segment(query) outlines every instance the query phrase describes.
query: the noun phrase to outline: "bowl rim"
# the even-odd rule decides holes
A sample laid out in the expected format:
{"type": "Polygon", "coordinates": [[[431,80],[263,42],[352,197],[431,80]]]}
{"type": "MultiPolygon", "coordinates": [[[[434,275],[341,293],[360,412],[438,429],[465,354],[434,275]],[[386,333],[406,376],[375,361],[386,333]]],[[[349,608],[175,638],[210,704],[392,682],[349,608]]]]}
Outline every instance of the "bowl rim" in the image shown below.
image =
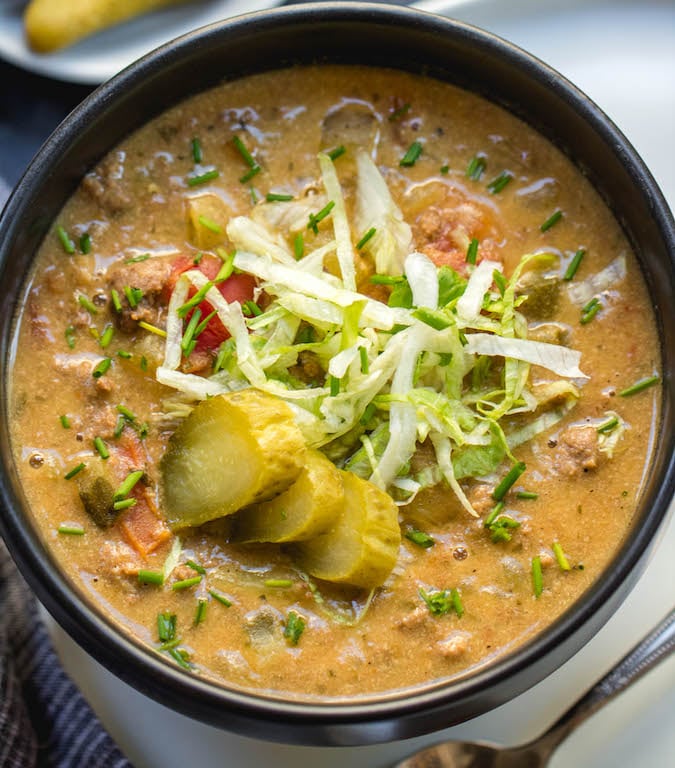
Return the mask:
{"type": "MultiPolygon", "coordinates": [[[[0,484],[0,529],[23,573],[47,609],[76,641],[123,680],[174,708],[185,711],[200,719],[258,737],[314,743],[366,743],[413,735],[425,730],[428,721],[435,729],[447,708],[464,704],[469,717],[486,710],[475,701],[491,688],[521,676],[520,693],[553,668],[543,662],[556,650],[566,659],[574,653],[572,638],[583,628],[583,645],[604,622],[599,616],[603,604],[618,605],[625,596],[623,588],[634,583],[664,521],[675,489],[675,435],[660,435],[669,445],[670,459],[664,466],[663,482],[650,497],[639,528],[619,549],[607,570],[606,577],[596,582],[566,611],[543,632],[492,663],[447,682],[433,682],[407,689],[374,694],[352,701],[305,699],[298,702],[285,696],[231,688],[185,672],[136,639],[114,629],[114,624],[62,573],[36,528],[24,525],[18,477],[14,466],[4,466],[0,484]],[[270,727],[270,733],[261,734],[261,722],[270,727]],[[413,726],[400,725],[406,718],[413,726]],[[213,716],[220,710],[225,718],[213,716]]],[[[511,43],[476,27],[415,9],[366,3],[343,2],[330,4],[314,3],[266,10],[240,16],[190,32],[148,54],[96,89],[60,124],[30,164],[0,215],[0,276],[4,271],[12,240],[36,191],[48,180],[51,166],[64,150],[75,132],[92,118],[159,73],[170,63],[183,61],[195,45],[215,45],[231,36],[283,25],[349,22],[408,26],[459,39],[499,56],[537,82],[554,89],[625,163],[634,183],[647,199],[670,256],[670,280],[675,273],[675,225],[667,203],[641,158],[612,121],[583,93],[549,66],[511,43]]],[[[675,386],[664,365],[662,414],[672,414],[675,386]]],[[[0,364],[8,359],[10,329],[5,323],[0,364]]],[[[4,375],[0,384],[4,415],[3,433],[9,421],[4,375]]]]}

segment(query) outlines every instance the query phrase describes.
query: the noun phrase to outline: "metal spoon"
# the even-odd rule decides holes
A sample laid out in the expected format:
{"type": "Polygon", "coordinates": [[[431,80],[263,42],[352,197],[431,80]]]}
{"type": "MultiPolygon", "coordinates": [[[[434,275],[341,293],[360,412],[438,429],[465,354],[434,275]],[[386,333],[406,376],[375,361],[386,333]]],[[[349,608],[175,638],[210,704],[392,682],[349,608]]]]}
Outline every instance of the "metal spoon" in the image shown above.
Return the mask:
{"type": "Polygon", "coordinates": [[[655,629],[636,646],[614,667],[561,716],[553,725],[537,738],[521,746],[506,748],[495,744],[452,741],[438,744],[415,754],[398,763],[394,768],[542,768],[547,765],[555,749],[575,728],[670,654],[675,648],[675,610],[672,610],[655,629]]]}

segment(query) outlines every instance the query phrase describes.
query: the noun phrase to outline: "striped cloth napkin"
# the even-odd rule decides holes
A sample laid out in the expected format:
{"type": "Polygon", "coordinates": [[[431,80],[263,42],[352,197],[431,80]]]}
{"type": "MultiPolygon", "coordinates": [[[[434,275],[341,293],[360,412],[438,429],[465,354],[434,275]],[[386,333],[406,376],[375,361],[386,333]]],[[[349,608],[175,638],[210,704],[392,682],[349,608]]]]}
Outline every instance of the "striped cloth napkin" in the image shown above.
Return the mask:
{"type": "Polygon", "coordinates": [[[126,759],[61,666],[45,627],[40,618],[35,598],[17,571],[4,544],[0,538],[0,767],[8,768],[131,768],[131,763],[126,759]]]}

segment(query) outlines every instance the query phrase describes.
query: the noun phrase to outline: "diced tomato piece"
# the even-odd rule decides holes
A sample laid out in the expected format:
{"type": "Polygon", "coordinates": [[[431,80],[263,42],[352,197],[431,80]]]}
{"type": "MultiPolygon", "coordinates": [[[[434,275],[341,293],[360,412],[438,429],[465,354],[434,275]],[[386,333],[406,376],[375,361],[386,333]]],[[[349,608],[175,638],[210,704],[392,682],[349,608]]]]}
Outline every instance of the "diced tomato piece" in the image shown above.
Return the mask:
{"type": "MultiPolygon", "coordinates": [[[[164,289],[163,297],[167,303],[179,277],[183,272],[196,268],[210,280],[215,279],[222,266],[222,260],[205,253],[197,266],[189,256],[179,256],[174,263],[174,269],[171,276],[164,289]]],[[[234,273],[226,280],[217,285],[219,292],[229,302],[237,301],[242,303],[253,299],[254,291],[256,284],[255,278],[249,275],[234,273]]],[[[205,351],[215,351],[224,340],[230,335],[218,317],[214,316],[197,339],[196,350],[205,351]]],[[[199,306],[202,320],[211,313],[214,309],[208,301],[202,301],[199,306]]],[[[196,289],[191,289],[188,296],[192,296],[196,293],[196,289]]],[[[191,312],[185,318],[189,321],[191,312]]]]}

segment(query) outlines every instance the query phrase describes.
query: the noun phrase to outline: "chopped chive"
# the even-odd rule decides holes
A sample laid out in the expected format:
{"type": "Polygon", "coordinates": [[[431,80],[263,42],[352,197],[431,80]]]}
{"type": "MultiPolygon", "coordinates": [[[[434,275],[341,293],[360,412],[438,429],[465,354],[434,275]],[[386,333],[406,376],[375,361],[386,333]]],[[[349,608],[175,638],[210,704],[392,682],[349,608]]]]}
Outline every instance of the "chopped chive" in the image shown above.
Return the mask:
{"type": "Polygon", "coordinates": [[[297,645],[306,625],[305,620],[298,614],[294,611],[289,611],[284,628],[283,634],[290,644],[294,646],[297,645]]]}
{"type": "Polygon", "coordinates": [[[582,308],[581,312],[580,323],[585,324],[591,322],[598,312],[602,309],[602,305],[598,298],[594,297],[582,308]]]}
{"type": "Polygon", "coordinates": [[[213,366],[213,372],[216,373],[221,370],[224,369],[229,359],[233,352],[233,347],[229,339],[221,343],[221,344],[213,366]]]}
{"type": "Polygon", "coordinates": [[[144,474],[144,470],[136,470],[129,473],[114,493],[113,500],[120,500],[126,498],[144,474]]]}
{"type": "Polygon", "coordinates": [[[341,379],[330,374],[329,378],[330,394],[332,397],[336,397],[340,393],[341,383],[341,379]]]}
{"type": "Polygon", "coordinates": [[[200,336],[204,331],[214,316],[216,316],[217,312],[218,311],[214,310],[204,318],[195,329],[194,336],[193,340],[200,336]]]}
{"type": "Polygon", "coordinates": [[[187,177],[187,182],[188,186],[192,187],[200,185],[206,183],[219,177],[219,171],[216,169],[212,169],[202,174],[194,176],[187,177]]]}
{"type": "Polygon", "coordinates": [[[180,318],[185,318],[189,311],[201,303],[208,292],[216,283],[213,281],[208,281],[187,301],[177,309],[177,313],[180,318]]]}
{"type": "Polygon", "coordinates": [[[206,574],[206,569],[202,566],[189,558],[185,563],[186,566],[194,570],[198,573],[203,575],[206,574]]]}
{"type": "Polygon", "coordinates": [[[288,579],[267,579],[264,583],[265,586],[271,588],[288,588],[293,586],[293,582],[288,579]]]}
{"type": "Polygon", "coordinates": [[[116,425],[112,436],[117,440],[121,435],[127,422],[125,418],[121,414],[117,419],[116,425]]]}
{"type": "Polygon", "coordinates": [[[99,344],[101,348],[106,348],[111,343],[114,333],[114,328],[112,324],[107,324],[104,330],[99,339],[99,344]]]}
{"type": "Polygon", "coordinates": [[[423,148],[422,144],[418,141],[414,141],[408,149],[400,161],[399,165],[405,167],[412,167],[422,154],[423,148]]]}
{"type": "MultiPolygon", "coordinates": [[[[218,273],[214,279],[214,283],[218,284],[227,280],[233,274],[234,268],[234,262],[235,252],[230,254],[226,254],[223,260],[223,264],[218,273]]],[[[219,256],[222,249],[219,249],[219,256]]]]}
{"type": "Polygon", "coordinates": [[[529,491],[521,490],[516,493],[516,498],[523,500],[535,500],[539,497],[538,493],[529,491]]]}
{"type": "Polygon", "coordinates": [[[505,277],[499,270],[495,269],[493,272],[492,276],[495,283],[501,296],[503,297],[507,286],[507,282],[505,277]]]}
{"type": "Polygon", "coordinates": [[[69,480],[75,476],[86,467],[86,463],[80,463],[74,467],[64,475],[64,479],[69,480]]]}
{"type": "Polygon", "coordinates": [[[412,527],[405,532],[405,538],[406,538],[418,546],[425,549],[434,546],[435,540],[432,536],[422,531],[412,527]]]}
{"type": "Polygon", "coordinates": [[[403,283],[407,280],[405,276],[393,276],[381,274],[375,274],[370,277],[370,282],[373,284],[386,285],[390,285],[394,286],[403,283]]]}
{"type": "Polygon", "coordinates": [[[484,522],[484,527],[489,528],[504,508],[505,504],[503,501],[499,501],[493,508],[490,512],[486,518],[484,522]]]}
{"type": "Polygon", "coordinates": [[[202,162],[202,156],[203,156],[201,144],[198,138],[194,137],[191,142],[191,147],[192,155],[194,163],[198,164],[202,162]]]}
{"type": "Polygon", "coordinates": [[[391,123],[399,119],[408,112],[411,108],[411,103],[405,103],[400,107],[396,109],[389,115],[388,119],[391,123]]]}
{"type": "Polygon", "coordinates": [[[256,302],[252,300],[248,300],[243,303],[242,309],[245,314],[252,317],[260,316],[263,312],[256,302]]]}
{"type": "Polygon", "coordinates": [[[216,234],[222,233],[222,227],[215,222],[211,219],[201,214],[198,218],[198,222],[207,229],[216,234]]]}
{"type": "Polygon", "coordinates": [[[244,161],[250,168],[254,168],[257,164],[256,161],[247,148],[244,143],[239,136],[235,135],[232,140],[235,147],[242,157],[244,161]]]}
{"type": "Polygon", "coordinates": [[[112,359],[108,357],[103,357],[97,365],[93,368],[92,373],[93,378],[97,379],[104,375],[110,368],[112,363],[112,359]]]}
{"type": "Polygon", "coordinates": [[[187,589],[198,584],[203,580],[201,574],[196,576],[175,582],[172,585],[172,590],[177,591],[187,589]]]}
{"type": "Polygon", "coordinates": [[[461,618],[464,612],[464,608],[459,591],[455,588],[450,589],[450,594],[453,607],[457,616],[461,618]]]}
{"type": "Polygon", "coordinates": [[[157,620],[158,637],[161,643],[173,642],[176,638],[176,627],[177,619],[176,615],[168,612],[158,613],[157,620]]]}
{"type": "Polygon", "coordinates": [[[102,459],[105,460],[109,458],[110,454],[106,444],[100,436],[97,436],[94,440],[94,446],[96,450],[99,454],[102,459]]]}
{"type": "Polygon", "coordinates": [[[369,371],[369,362],[367,349],[364,346],[359,347],[360,363],[360,369],[362,374],[367,375],[369,371]]]}
{"type": "Polygon", "coordinates": [[[177,662],[180,667],[187,670],[191,670],[192,666],[189,661],[189,654],[186,650],[178,648],[172,647],[167,650],[167,653],[177,662]]]}
{"type": "Polygon", "coordinates": [[[472,239],[467,249],[466,259],[466,263],[473,265],[477,264],[476,263],[479,242],[477,238],[472,238],[472,239]]]}
{"type": "Polygon", "coordinates": [[[563,218],[563,211],[558,208],[540,227],[540,231],[545,232],[555,225],[559,221],[563,218]]]}
{"type": "Polygon", "coordinates": [[[204,599],[199,599],[197,602],[197,607],[194,620],[194,625],[197,625],[203,622],[206,616],[208,601],[204,599]]]}
{"type": "Polygon", "coordinates": [[[126,259],[124,263],[129,264],[140,263],[149,260],[151,257],[149,253],[144,253],[137,256],[126,259]]]}
{"type": "Polygon", "coordinates": [[[574,256],[568,265],[565,272],[563,276],[563,280],[568,281],[572,280],[575,275],[586,252],[585,249],[578,249],[574,256]]]}
{"type": "Polygon", "coordinates": [[[497,486],[492,493],[492,498],[496,501],[501,501],[512,486],[525,470],[526,466],[524,462],[517,462],[497,486]]]}
{"type": "Polygon", "coordinates": [[[568,571],[572,569],[565,555],[561,545],[557,542],[552,543],[552,549],[553,551],[559,566],[563,571],[568,571]]]}
{"type": "Polygon", "coordinates": [[[232,603],[228,598],[214,590],[209,588],[208,594],[218,602],[227,607],[231,607],[232,603]]]}
{"type": "Polygon", "coordinates": [[[660,381],[660,377],[657,375],[653,375],[653,376],[642,379],[625,389],[619,392],[619,395],[623,397],[634,395],[654,385],[660,381]]]}
{"type": "Polygon", "coordinates": [[[326,153],[329,158],[334,161],[345,153],[346,149],[344,145],[340,145],[326,153]]]}
{"type": "Polygon", "coordinates": [[[433,310],[426,307],[419,307],[413,311],[413,316],[436,330],[442,330],[451,326],[452,322],[444,312],[437,310],[433,310]]]}
{"type": "Polygon", "coordinates": [[[298,232],[295,236],[294,241],[294,255],[296,260],[302,259],[304,255],[304,238],[302,233],[298,232]]]}
{"type": "Polygon", "coordinates": [[[146,570],[141,568],[138,572],[138,581],[142,584],[150,584],[160,586],[164,583],[164,577],[161,571],[146,570]]]}
{"type": "Polygon", "coordinates": [[[368,229],[357,243],[356,246],[357,250],[361,250],[372,238],[376,233],[376,228],[372,227],[368,229]]]}
{"type": "Polygon", "coordinates": [[[56,232],[59,240],[64,250],[67,254],[71,255],[75,253],[75,247],[73,242],[66,231],[62,226],[57,226],[56,232]]]}
{"type": "Polygon", "coordinates": [[[83,294],[78,294],[78,303],[88,312],[93,315],[98,313],[98,309],[88,297],[83,294]]]}
{"type": "Polygon", "coordinates": [[[480,179],[486,167],[486,161],[484,157],[480,155],[475,155],[470,161],[467,167],[466,174],[467,178],[476,181],[480,179]]]}
{"type": "Polygon", "coordinates": [[[136,421],[136,417],[134,413],[130,411],[127,407],[121,404],[116,405],[116,410],[127,420],[131,422],[136,421]]]}
{"type": "Polygon", "coordinates": [[[257,203],[260,198],[259,194],[253,186],[252,185],[249,189],[250,194],[251,202],[254,206],[257,203]]]}
{"type": "Polygon", "coordinates": [[[448,166],[447,164],[440,167],[440,173],[444,175],[447,175],[449,172],[449,164],[448,166]]]}
{"type": "Polygon", "coordinates": [[[117,312],[122,312],[122,306],[119,294],[116,289],[111,289],[111,299],[114,307],[117,312]]]}
{"type": "Polygon", "coordinates": [[[330,200],[318,213],[309,215],[309,220],[307,225],[307,229],[312,229],[315,234],[318,234],[318,224],[329,215],[335,205],[335,201],[330,200]]]}
{"type": "Polygon", "coordinates": [[[125,286],[123,290],[131,308],[136,308],[138,304],[143,298],[143,291],[140,289],[135,287],[125,286]]]}
{"type": "Polygon", "coordinates": [[[69,429],[71,426],[70,420],[69,420],[68,416],[64,414],[59,417],[60,422],[62,427],[65,429],[69,429]]]}
{"type": "Polygon", "coordinates": [[[81,536],[85,534],[85,530],[82,526],[78,526],[60,525],[57,529],[58,534],[67,535],[81,536]]]}
{"type": "Polygon", "coordinates": [[[253,178],[263,169],[258,165],[256,165],[253,167],[242,176],[239,179],[240,183],[245,184],[253,178]]]}
{"type": "Polygon", "coordinates": [[[165,338],[167,334],[165,330],[142,320],[138,322],[138,326],[143,329],[160,337],[165,338]]]}
{"type": "Polygon", "coordinates": [[[81,252],[86,255],[90,253],[91,249],[91,237],[88,232],[84,232],[79,239],[79,247],[81,252]]]}
{"type": "Polygon", "coordinates": [[[288,202],[293,200],[294,196],[290,194],[278,193],[268,192],[265,197],[267,202],[288,202]]]}
{"type": "Polygon", "coordinates": [[[365,407],[364,411],[359,420],[362,425],[367,425],[377,411],[377,408],[375,404],[371,402],[365,407]]]}
{"type": "Polygon", "coordinates": [[[202,252],[198,252],[195,256],[192,261],[193,265],[198,266],[201,262],[203,258],[204,254],[202,252]]]}
{"type": "Polygon", "coordinates": [[[72,350],[75,346],[75,328],[72,326],[67,326],[64,333],[67,345],[72,350]]]}
{"type": "Polygon", "coordinates": [[[613,431],[619,424],[619,420],[617,416],[613,416],[599,425],[595,430],[600,434],[607,434],[613,431]]]}
{"type": "Polygon", "coordinates": [[[531,568],[532,581],[535,598],[539,598],[543,591],[543,577],[542,573],[541,558],[538,556],[532,557],[531,568]]]}
{"type": "Polygon", "coordinates": [[[183,335],[180,346],[184,353],[189,354],[190,345],[194,337],[195,331],[202,315],[200,308],[197,307],[190,318],[183,335]]]}
{"type": "Polygon", "coordinates": [[[496,194],[500,192],[509,184],[513,177],[511,173],[507,171],[502,171],[497,177],[490,182],[487,186],[488,191],[492,194],[496,194]]]}
{"type": "Polygon", "coordinates": [[[521,524],[508,515],[501,515],[488,526],[491,534],[491,541],[494,543],[511,541],[512,535],[511,531],[520,527],[521,524]]]}
{"type": "Polygon", "coordinates": [[[116,511],[122,511],[130,508],[137,505],[137,501],[135,498],[129,498],[125,499],[121,499],[113,502],[113,509],[116,511]]]}

